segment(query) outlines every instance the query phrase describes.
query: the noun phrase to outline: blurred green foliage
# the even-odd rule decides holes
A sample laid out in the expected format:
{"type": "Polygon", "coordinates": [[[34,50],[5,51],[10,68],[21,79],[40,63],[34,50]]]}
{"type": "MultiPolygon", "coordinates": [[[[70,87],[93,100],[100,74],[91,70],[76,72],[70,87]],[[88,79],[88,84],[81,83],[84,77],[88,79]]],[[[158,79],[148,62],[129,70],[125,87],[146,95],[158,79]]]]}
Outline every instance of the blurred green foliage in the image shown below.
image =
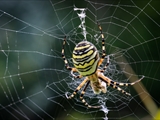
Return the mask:
{"type": "MultiPolygon", "coordinates": [[[[98,34],[94,31],[98,31],[96,21],[100,22],[102,26],[106,40],[106,54],[116,53],[120,49],[129,62],[134,70],[137,74],[146,76],[144,81],[142,82],[153,98],[158,106],[160,105],[158,101],[160,101],[159,93],[156,91],[159,89],[160,81],[159,71],[160,65],[160,53],[159,49],[160,41],[159,33],[160,29],[159,17],[160,10],[158,1],[134,1],[134,5],[132,1],[108,1],[102,0],[98,1],[94,0],[88,4],[86,1],[70,1],[72,0],[61,1],[57,5],[58,1],[53,0],[49,1],[20,1],[0,1],[0,97],[1,95],[0,104],[0,118],[5,119],[12,119],[15,113],[15,118],[23,119],[25,115],[32,119],[37,118],[35,117],[49,119],[51,114],[52,118],[60,119],[64,119],[68,120],[76,118],[83,119],[88,118],[101,118],[105,115],[100,111],[90,113],[85,108],[76,106],[76,100],[67,101],[64,94],[66,89],[69,90],[67,82],[70,82],[69,71],[65,70],[64,64],[61,55],[62,40],[66,34],[68,39],[65,53],[67,58],[71,58],[73,48],[83,37],[80,33],[81,31],[77,29],[80,22],[76,12],[73,11],[73,6],[87,8],[86,14],[87,14],[86,20],[87,32],[93,35],[98,34]],[[21,111],[25,114],[20,114],[15,110],[21,111]],[[100,2],[104,4],[94,4],[94,2],[100,2]],[[81,111],[81,112],[74,111],[75,109],[81,111]],[[72,15],[68,13],[73,12],[72,15]]],[[[138,111],[131,111],[137,115],[129,116],[128,120],[137,116],[141,118],[148,115],[148,113],[141,102],[138,97],[134,96],[134,102],[130,104],[130,108],[138,111]],[[135,105],[137,109],[134,108],[135,105]]],[[[110,117],[121,118],[121,116],[130,113],[128,109],[124,109],[123,112],[117,110],[118,114],[111,111],[110,117]]],[[[99,50],[101,50],[101,42],[96,42],[93,36],[88,35],[87,38],[96,45],[99,50]]]]}

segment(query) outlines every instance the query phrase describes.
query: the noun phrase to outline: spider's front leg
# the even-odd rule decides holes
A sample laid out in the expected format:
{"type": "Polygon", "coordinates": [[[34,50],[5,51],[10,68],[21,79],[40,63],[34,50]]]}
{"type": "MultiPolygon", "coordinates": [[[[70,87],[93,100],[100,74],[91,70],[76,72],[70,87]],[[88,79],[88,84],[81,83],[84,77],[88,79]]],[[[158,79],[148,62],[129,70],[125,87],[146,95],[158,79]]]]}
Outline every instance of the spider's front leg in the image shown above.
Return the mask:
{"type": "Polygon", "coordinates": [[[66,94],[66,98],[69,99],[73,98],[77,93],[84,85],[88,80],[88,78],[85,78],[82,83],[78,86],[74,92],[69,96],[66,94]]]}
{"type": "Polygon", "coordinates": [[[76,89],[70,96],[67,95],[67,93],[65,94],[67,99],[72,99],[82,87],[84,86],[85,83],[87,84],[85,86],[84,89],[82,91],[80,96],[80,100],[82,101],[82,103],[84,103],[85,106],[87,106],[88,108],[101,108],[101,106],[92,106],[88,104],[83,97],[87,88],[89,84],[91,82],[88,80],[88,78],[85,79],[76,89]],[[87,83],[86,82],[87,82],[87,83]]]}
{"type": "Polygon", "coordinates": [[[127,95],[129,95],[131,94],[127,92],[118,86],[131,86],[141,81],[144,77],[143,75],[139,80],[138,80],[134,82],[130,83],[126,83],[116,82],[103,75],[103,73],[99,73],[98,78],[103,81],[109,86],[111,86],[111,87],[116,89],[121,92],[127,95]]]}

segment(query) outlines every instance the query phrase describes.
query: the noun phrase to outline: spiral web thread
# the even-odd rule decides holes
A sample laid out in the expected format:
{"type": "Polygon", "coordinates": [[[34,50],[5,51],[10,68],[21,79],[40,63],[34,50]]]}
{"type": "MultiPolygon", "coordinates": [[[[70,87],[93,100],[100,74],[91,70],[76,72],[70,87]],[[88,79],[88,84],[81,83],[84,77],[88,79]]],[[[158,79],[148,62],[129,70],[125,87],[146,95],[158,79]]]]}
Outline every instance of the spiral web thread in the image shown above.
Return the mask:
{"type": "Polygon", "coordinates": [[[126,118],[131,119],[156,119],[156,115],[160,104],[157,90],[159,89],[160,81],[159,73],[160,61],[159,38],[160,24],[158,19],[160,16],[159,2],[152,0],[137,2],[131,0],[127,1],[91,1],[87,0],[79,2],[70,2],[63,0],[57,1],[47,0],[45,1],[14,1],[10,2],[6,1],[0,2],[0,89],[0,119],[66,119],[122,119],[126,118]],[[72,93],[81,82],[84,79],[74,79],[65,68],[61,54],[62,43],[65,35],[67,36],[67,42],[65,48],[65,54],[70,66],[73,66],[71,58],[73,48],[79,41],[86,40],[92,42],[97,48],[101,55],[101,39],[100,32],[97,25],[97,21],[101,24],[105,38],[106,52],[107,56],[103,64],[103,67],[107,62],[107,57],[109,57],[109,65],[104,73],[108,77],[113,80],[119,82],[132,82],[140,78],[144,75],[146,77],[136,86],[126,87],[122,87],[125,91],[129,92],[132,96],[127,96],[110,87],[107,88],[107,93],[103,94],[95,95],[89,86],[83,98],[91,105],[101,105],[103,109],[88,109],[83,104],[79,98],[80,92],[71,100],[66,99],[65,92],[72,93]],[[146,106],[146,104],[151,106],[146,106]]]}

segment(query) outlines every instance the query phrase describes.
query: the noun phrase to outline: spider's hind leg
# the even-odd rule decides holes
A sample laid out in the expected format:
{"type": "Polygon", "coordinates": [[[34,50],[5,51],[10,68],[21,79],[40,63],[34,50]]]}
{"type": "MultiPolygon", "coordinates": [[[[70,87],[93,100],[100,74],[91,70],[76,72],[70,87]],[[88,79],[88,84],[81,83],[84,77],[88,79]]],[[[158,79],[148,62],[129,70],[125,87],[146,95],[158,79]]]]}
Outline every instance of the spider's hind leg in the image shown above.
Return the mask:
{"type": "Polygon", "coordinates": [[[99,30],[100,30],[100,32],[102,40],[102,55],[100,60],[99,61],[98,66],[101,65],[104,60],[104,59],[106,55],[105,45],[104,34],[103,35],[101,24],[100,26],[99,22],[97,22],[99,30]]]}
{"type": "Polygon", "coordinates": [[[73,72],[78,72],[76,68],[70,67],[64,53],[65,49],[64,51],[64,47],[66,43],[66,37],[65,35],[63,42],[62,51],[61,52],[63,60],[65,64],[66,69],[70,70],[71,71],[71,75],[75,78],[81,78],[83,76],[79,75],[74,75],[73,72]]]}
{"type": "Polygon", "coordinates": [[[104,66],[102,70],[99,71],[103,73],[107,68],[109,64],[109,56],[106,56],[105,59],[107,57],[107,62],[105,66],[104,66]]]}
{"type": "Polygon", "coordinates": [[[80,75],[75,75],[74,72],[78,72],[76,68],[72,68],[71,73],[71,75],[75,78],[82,78],[84,76],[80,75]]]}

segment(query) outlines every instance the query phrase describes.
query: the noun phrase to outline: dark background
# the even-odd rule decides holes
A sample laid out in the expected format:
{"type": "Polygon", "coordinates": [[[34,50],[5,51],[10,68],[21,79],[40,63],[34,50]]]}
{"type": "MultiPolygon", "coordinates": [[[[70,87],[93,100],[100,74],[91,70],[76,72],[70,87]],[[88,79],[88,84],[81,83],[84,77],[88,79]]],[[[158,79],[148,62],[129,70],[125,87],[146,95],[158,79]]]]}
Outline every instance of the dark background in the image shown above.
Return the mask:
{"type": "MultiPolygon", "coordinates": [[[[68,0],[64,1],[46,0],[30,0],[14,1],[16,0],[4,1],[0,0],[0,5],[0,118],[3,119],[59,119],[101,119],[106,115],[100,110],[89,110],[78,100],[78,96],[72,100],[67,100],[65,97],[65,92],[72,92],[78,85],[80,81],[73,80],[69,73],[65,68],[61,55],[62,41],[65,35],[67,35],[67,44],[65,48],[65,53],[70,63],[72,51],[75,45],[82,40],[81,29],[77,29],[80,22],[76,11],[73,11],[74,6],[79,7],[87,8],[86,15],[87,15],[85,24],[88,31],[87,40],[95,44],[101,54],[101,41],[97,42],[92,35],[99,34],[99,31],[96,22],[99,21],[103,29],[105,40],[106,52],[108,55],[112,54],[116,56],[120,52],[127,60],[129,64],[138,76],[144,75],[145,79],[141,81],[147,91],[143,89],[142,93],[138,93],[131,87],[128,89],[133,96],[129,100],[123,101],[122,96],[125,97],[117,91],[109,88],[109,93],[106,95],[99,95],[107,98],[107,106],[110,111],[108,115],[110,119],[153,119],[155,116],[142,104],[150,97],[154,102],[158,109],[160,105],[159,89],[160,81],[159,69],[160,67],[160,52],[159,48],[160,42],[160,24],[159,20],[160,14],[159,1],[122,1],[108,1],[102,0],[98,1],[74,1],[68,0]],[[147,94],[142,101],[139,97],[139,95],[148,93],[147,94]]],[[[122,71],[117,64],[116,67],[119,75],[115,76],[115,70],[106,72],[106,75],[109,75],[119,81],[126,82],[126,79],[123,73],[119,73],[122,71]]],[[[119,62],[111,58],[111,67],[119,62]]],[[[87,94],[95,96],[88,90],[87,94]]],[[[90,101],[90,99],[86,95],[86,100],[90,101]]],[[[90,102],[94,104],[94,100],[90,102]]]]}

